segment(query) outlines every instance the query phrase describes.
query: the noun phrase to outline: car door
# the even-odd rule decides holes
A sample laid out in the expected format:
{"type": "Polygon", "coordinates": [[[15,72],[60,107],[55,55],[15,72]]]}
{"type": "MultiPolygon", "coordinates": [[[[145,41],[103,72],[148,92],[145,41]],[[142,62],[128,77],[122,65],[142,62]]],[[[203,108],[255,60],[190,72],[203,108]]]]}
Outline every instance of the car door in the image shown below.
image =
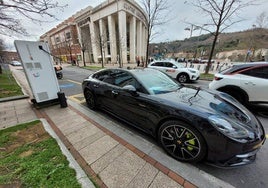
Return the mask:
{"type": "Polygon", "coordinates": [[[113,103],[114,109],[113,113],[125,120],[131,124],[141,129],[148,131],[154,122],[150,120],[157,120],[156,113],[152,113],[151,112],[158,109],[154,103],[158,103],[150,99],[149,94],[145,93],[142,87],[132,75],[127,72],[122,71],[122,73],[115,79],[115,83],[116,87],[115,86],[112,92],[113,98],[113,103]],[[135,94],[128,90],[124,89],[124,86],[128,86],[126,85],[131,85],[137,89],[137,93],[135,94]],[[156,115],[153,118],[151,114],[156,115]]]}
{"type": "Polygon", "coordinates": [[[241,77],[240,78],[240,84],[243,89],[247,92],[249,97],[249,101],[264,101],[268,102],[268,67],[257,67],[252,69],[244,71],[240,73],[241,77]]]}
{"type": "Polygon", "coordinates": [[[176,78],[177,74],[176,68],[177,70],[177,68],[173,63],[169,62],[165,62],[164,65],[165,69],[164,72],[173,78],[176,78]]]}
{"type": "Polygon", "coordinates": [[[96,96],[97,103],[103,108],[110,111],[114,110],[112,108],[113,105],[111,103],[112,99],[112,95],[111,92],[114,86],[114,77],[113,79],[111,70],[104,70],[106,71],[102,71],[94,75],[94,79],[98,80],[97,82],[93,82],[91,83],[91,87],[93,88],[95,96],[96,96]]]}

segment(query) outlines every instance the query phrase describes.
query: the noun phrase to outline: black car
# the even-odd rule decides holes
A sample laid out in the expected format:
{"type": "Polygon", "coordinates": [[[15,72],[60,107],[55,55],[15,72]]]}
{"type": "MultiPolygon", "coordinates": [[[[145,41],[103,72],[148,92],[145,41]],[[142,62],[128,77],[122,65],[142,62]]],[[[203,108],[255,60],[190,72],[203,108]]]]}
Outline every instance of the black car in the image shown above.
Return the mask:
{"type": "Polygon", "coordinates": [[[178,160],[188,162],[198,162],[204,160],[217,166],[226,167],[233,167],[248,164],[254,161],[257,152],[265,141],[265,132],[260,122],[255,116],[228,94],[222,93],[217,91],[207,90],[195,87],[187,87],[180,84],[158,70],[148,69],[134,69],[130,70],[118,69],[104,69],[93,74],[84,80],[82,85],[84,94],[87,104],[90,109],[100,108],[128,123],[152,135],[156,138],[167,153],[178,160]]]}

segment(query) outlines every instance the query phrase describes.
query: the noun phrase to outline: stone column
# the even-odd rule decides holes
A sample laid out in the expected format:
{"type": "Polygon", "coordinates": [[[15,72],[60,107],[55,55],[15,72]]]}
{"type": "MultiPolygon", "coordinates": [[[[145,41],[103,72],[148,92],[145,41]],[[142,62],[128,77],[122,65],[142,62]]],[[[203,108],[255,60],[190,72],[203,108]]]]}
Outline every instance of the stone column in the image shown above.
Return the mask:
{"type": "Polygon", "coordinates": [[[137,26],[137,56],[141,57],[142,55],[142,22],[140,21],[138,21],[137,26]]]}
{"type": "Polygon", "coordinates": [[[108,18],[108,25],[109,35],[110,47],[111,63],[116,63],[117,61],[117,46],[116,33],[115,24],[115,20],[113,16],[109,15],[108,18]]]}
{"type": "Polygon", "coordinates": [[[130,62],[136,62],[136,17],[133,16],[131,19],[130,24],[130,62]]]}
{"type": "Polygon", "coordinates": [[[119,12],[118,13],[118,17],[119,33],[119,40],[118,38],[119,46],[119,56],[121,59],[121,63],[125,64],[126,62],[127,64],[127,41],[126,36],[127,38],[126,31],[126,13],[125,11],[121,11],[119,12]]]}
{"type": "Polygon", "coordinates": [[[105,29],[103,21],[103,19],[100,19],[99,22],[99,30],[100,34],[99,32],[98,44],[100,52],[100,55],[102,59],[103,63],[105,63],[105,56],[107,55],[105,51],[105,46],[107,42],[105,41],[107,41],[105,35],[106,37],[105,29]]]}
{"type": "Polygon", "coordinates": [[[95,32],[98,32],[94,23],[95,22],[90,22],[89,27],[90,25],[91,39],[92,48],[93,58],[95,63],[98,63],[98,49],[96,41],[97,41],[97,38],[99,34],[95,32]]]}

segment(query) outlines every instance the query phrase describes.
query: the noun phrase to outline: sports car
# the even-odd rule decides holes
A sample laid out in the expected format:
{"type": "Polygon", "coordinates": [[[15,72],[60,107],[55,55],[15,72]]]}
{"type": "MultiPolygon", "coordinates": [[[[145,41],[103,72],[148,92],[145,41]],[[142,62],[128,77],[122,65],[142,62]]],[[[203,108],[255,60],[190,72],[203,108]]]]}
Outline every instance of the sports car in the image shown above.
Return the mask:
{"type": "Polygon", "coordinates": [[[82,83],[82,87],[88,107],[93,110],[98,109],[102,109],[127,123],[153,136],[168,154],[179,161],[190,162],[197,162],[204,161],[220,167],[233,167],[248,164],[254,161],[257,153],[265,141],[265,133],[262,125],[256,117],[235,99],[229,95],[218,91],[195,87],[184,86],[167,75],[157,70],[148,68],[142,69],[119,69],[103,69],[88,76],[82,83]]]}

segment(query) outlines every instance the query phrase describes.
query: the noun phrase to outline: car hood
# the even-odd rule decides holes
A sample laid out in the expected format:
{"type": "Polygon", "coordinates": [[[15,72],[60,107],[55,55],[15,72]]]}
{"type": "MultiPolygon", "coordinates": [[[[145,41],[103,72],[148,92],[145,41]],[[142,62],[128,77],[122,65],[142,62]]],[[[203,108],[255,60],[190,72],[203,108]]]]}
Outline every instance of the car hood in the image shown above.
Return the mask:
{"type": "Polygon", "coordinates": [[[176,91],[163,94],[155,95],[155,96],[165,104],[180,109],[187,110],[192,113],[200,114],[201,113],[204,118],[208,118],[211,115],[218,115],[233,121],[239,122],[251,129],[259,129],[260,124],[253,114],[249,111],[242,105],[233,98],[227,94],[207,89],[204,89],[196,87],[182,87],[176,91]]]}

